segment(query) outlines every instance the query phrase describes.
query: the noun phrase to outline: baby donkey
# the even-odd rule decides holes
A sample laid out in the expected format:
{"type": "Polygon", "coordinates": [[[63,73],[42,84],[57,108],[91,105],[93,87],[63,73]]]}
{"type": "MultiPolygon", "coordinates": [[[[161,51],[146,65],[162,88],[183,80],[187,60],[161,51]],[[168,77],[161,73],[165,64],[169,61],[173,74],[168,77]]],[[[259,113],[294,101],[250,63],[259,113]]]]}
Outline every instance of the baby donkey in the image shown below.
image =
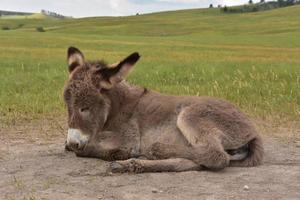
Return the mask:
{"type": "Polygon", "coordinates": [[[105,160],[112,161],[110,167],[113,172],[134,172],[138,173],[145,172],[182,171],[207,169],[212,170],[220,170],[228,166],[240,166],[249,167],[261,164],[263,157],[263,147],[261,138],[248,118],[240,110],[230,103],[224,100],[210,97],[184,96],[174,96],[166,95],[127,83],[125,79],[140,57],[138,53],[133,53],[119,63],[109,65],[102,61],[96,61],[92,62],[86,61],[82,52],[71,46],[68,50],[68,60],[69,78],[65,86],[64,97],[68,112],[68,132],[66,148],[75,152],[77,156],[94,157],[105,160]]]}

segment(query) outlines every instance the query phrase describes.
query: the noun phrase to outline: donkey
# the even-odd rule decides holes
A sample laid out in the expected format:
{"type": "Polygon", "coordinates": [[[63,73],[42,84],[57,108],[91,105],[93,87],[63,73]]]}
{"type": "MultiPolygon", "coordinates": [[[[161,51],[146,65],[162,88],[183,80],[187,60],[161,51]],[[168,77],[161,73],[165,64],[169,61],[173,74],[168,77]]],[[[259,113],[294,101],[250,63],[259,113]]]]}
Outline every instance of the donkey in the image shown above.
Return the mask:
{"type": "Polygon", "coordinates": [[[68,134],[66,144],[68,150],[74,151],[77,156],[99,158],[104,160],[111,161],[109,169],[113,172],[132,172],[136,173],[147,172],[152,172],[202,170],[221,170],[228,166],[252,167],[261,164],[264,155],[262,140],[252,123],[239,109],[227,101],[210,97],[182,96],[172,96],[166,95],[127,83],[125,79],[141,56],[137,53],[133,53],[117,64],[108,65],[103,61],[88,62],[81,51],[74,47],[69,47],[67,56],[69,72],[69,77],[64,90],[64,99],[68,112],[68,134]]]}

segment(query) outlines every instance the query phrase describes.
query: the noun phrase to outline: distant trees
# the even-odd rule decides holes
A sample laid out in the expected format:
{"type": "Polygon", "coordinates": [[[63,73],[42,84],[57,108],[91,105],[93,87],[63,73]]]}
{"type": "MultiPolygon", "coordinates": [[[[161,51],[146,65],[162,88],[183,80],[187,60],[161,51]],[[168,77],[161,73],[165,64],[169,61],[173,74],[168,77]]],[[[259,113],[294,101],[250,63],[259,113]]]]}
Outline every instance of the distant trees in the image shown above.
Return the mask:
{"type": "Polygon", "coordinates": [[[221,10],[222,12],[231,13],[235,13],[254,12],[268,10],[274,9],[276,8],[290,6],[298,4],[300,4],[300,0],[285,0],[269,1],[261,0],[260,3],[253,3],[253,0],[249,0],[249,4],[247,5],[231,7],[224,6],[221,10]]]}
{"type": "Polygon", "coordinates": [[[296,0],[287,0],[286,3],[288,5],[292,5],[296,3],[296,0]]]}
{"type": "Polygon", "coordinates": [[[51,16],[57,18],[63,18],[61,19],[66,18],[64,15],[59,14],[55,12],[44,10],[42,8],[41,13],[41,14],[48,15],[46,16],[51,16]]]}
{"type": "Polygon", "coordinates": [[[212,3],[211,5],[210,3],[209,8],[213,8],[214,7],[212,3]]]}
{"type": "Polygon", "coordinates": [[[225,12],[228,12],[228,7],[225,5],[223,8],[224,13],[225,12]]]}
{"type": "Polygon", "coordinates": [[[284,5],[285,1],[284,3],[284,0],[277,0],[278,3],[280,7],[284,5]]]}
{"type": "Polygon", "coordinates": [[[299,4],[300,2],[299,0],[277,0],[277,2],[279,6],[280,7],[291,6],[292,5],[299,4]]]}

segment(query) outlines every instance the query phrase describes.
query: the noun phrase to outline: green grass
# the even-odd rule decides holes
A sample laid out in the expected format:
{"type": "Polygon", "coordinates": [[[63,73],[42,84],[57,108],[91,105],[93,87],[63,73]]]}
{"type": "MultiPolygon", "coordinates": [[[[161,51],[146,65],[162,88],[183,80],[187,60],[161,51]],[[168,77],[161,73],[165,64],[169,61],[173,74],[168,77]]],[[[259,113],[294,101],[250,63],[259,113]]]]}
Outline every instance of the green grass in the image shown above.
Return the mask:
{"type": "Polygon", "coordinates": [[[50,18],[4,19],[0,17],[0,27],[7,26],[13,30],[0,30],[0,120],[6,123],[15,120],[38,118],[51,115],[55,116],[64,114],[65,110],[61,96],[64,83],[68,77],[66,62],[66,48],[72,45],[78,47],[91,59],[103,58],[110,62],[115,62],[134,51],[139,51],[143,57],[129,78],[130,82],[163,92],[171,94],[206,95],[224,98],[235,103],[252,116],[261,118],[269,117],[299,120],[300,112],[300,6],[294,6],[265,12],[241,14],[225,14],[216,9],[199,9],[159,13],[126,17],[106,17],[62,20],[50,18]],[[37,32],[35,27],[43,27],[46,32],[37,32]]]}

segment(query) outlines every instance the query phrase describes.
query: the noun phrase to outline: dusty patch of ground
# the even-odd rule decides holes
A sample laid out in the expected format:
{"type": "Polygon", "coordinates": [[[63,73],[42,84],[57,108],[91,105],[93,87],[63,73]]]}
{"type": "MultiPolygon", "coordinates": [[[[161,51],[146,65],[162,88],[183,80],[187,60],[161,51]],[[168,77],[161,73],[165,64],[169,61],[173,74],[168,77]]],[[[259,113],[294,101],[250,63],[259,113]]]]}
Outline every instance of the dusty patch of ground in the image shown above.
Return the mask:
{"type": "MultiPolygon", "coordinates": [[[[220,172],[209,172],[205,171],[197,172],[169,173],[125,174],[109,174],[105,172],[109,163],[96,159],[77,158],[73,153],[64,151],[65,127],[63,126],[64,122],[59,120],[52,120],[0,129],[0,199],[128,199],[273,199],[300,199],[300,140],[295,137],[284,140],[280,137],[265,135],[266,158],[263,166],[252,168],[229,168],[220,172]]],[[[296,135],[297,130],[293,131],[289,130],[296,135]]]]}

